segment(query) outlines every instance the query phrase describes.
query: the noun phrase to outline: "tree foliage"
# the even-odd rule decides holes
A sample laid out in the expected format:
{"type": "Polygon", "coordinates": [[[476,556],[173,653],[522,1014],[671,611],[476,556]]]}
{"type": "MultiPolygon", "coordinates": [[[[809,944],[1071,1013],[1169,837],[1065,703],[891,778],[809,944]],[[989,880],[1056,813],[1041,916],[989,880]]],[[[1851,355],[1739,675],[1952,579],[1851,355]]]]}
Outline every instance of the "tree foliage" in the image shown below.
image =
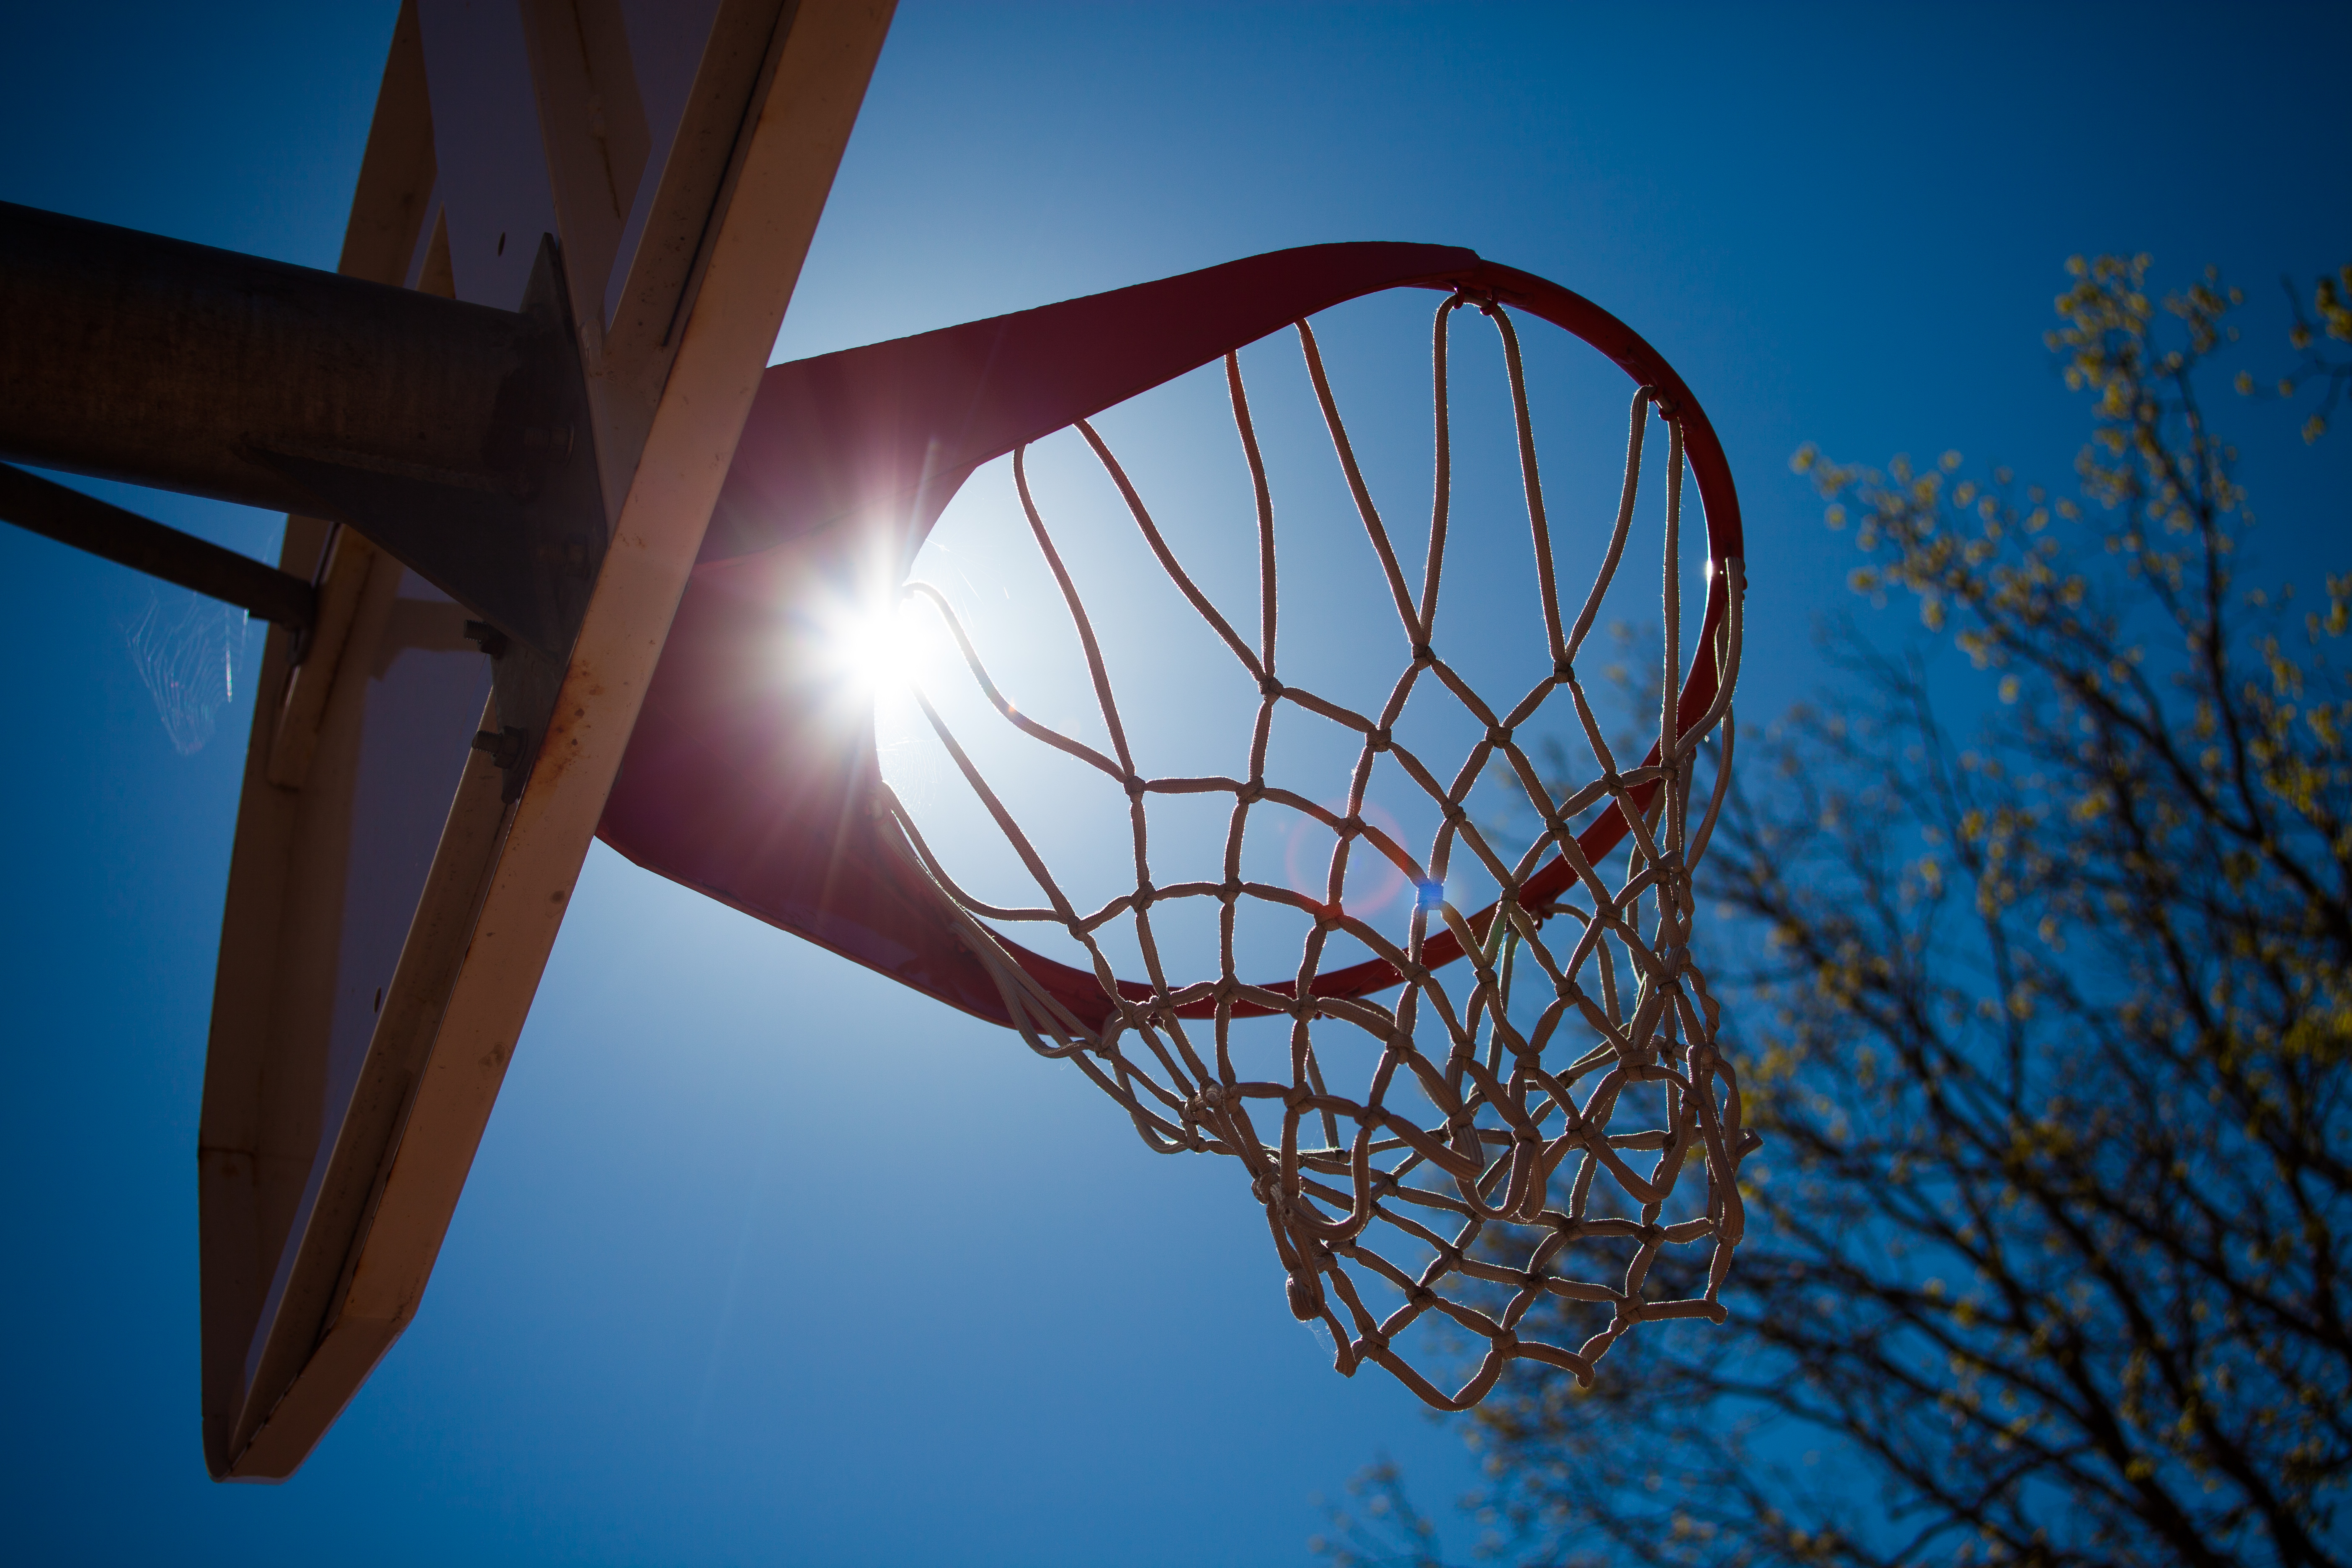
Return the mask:
{"type": "MultiPolygon", "coordinates": [[[[1500,1388],[1477,1416],[1491,1485],[1479,1501],[1486,1552],[1535,1563],[1905,1564],[1918,1562],[2335,1564],[2352,1558],[2339,1509],[2352,1458],[2352,688],[2341,658],[2352,575],[2328,575],[2315,609],[2241,582],[2236,569],[2252,517],[2199,394],[2240,299],[2211,276],[2156,305],[2146,291],[2147,258],[2074,261],[2050,346],[2093,406],[2077,502],[1943,458],[1877,470],[1797,456],[1864,556],[1853,585],[1874,600],[1902,594],[1968,657],[1962,671],[1840,640],[1849,686],[1835,707],[1793,713],[1750,761],[1710,854],[1707,889],[1727,928],[1759,933],[1739,993],[1750,1121],[1767,1138],[1725,1330],[1674,1325],[1634,1344],[1594,1391],[1532,1371],[1500,1388]]],[[[1435,1533],[1385,1470],[1320,1544],[1333,1561],[1439,1562],[1435,1533]]],[[[2295,316],[2296,366],[2270,396],[2324,389],[2304,433],[2316,440],[2348,374],[2330,345],[2352,341],[2351,267],[2295,316]]]]}

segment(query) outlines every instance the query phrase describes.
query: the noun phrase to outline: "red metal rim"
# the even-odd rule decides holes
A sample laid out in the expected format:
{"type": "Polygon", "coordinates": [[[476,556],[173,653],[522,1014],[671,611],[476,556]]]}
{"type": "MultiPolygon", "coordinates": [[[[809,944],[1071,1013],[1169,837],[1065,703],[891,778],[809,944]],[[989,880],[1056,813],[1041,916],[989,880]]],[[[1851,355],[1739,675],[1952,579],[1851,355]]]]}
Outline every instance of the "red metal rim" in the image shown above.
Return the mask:
{"type": "MultiPolygon", "coordinates": [[[[752,679],[776,634],[856,558],[870,562],[877,546],[905,567],[953,492],[977,467],[1340,303],[1400,287],[1470,292],[1571,333],[1674,408],[1702,508],[1711,571],[1698,646],[1710,646],[1728,610],[1729,563],[1741,555],[1739,506],[1721,445],[1697,398],[1654,347],[1609,312],[1559,285],[1455,247],[1363,242],[1299,247],[981,321],[769,368],[601,823],[600,836],[634,861],[957,1007],[1002,1025],[1013,1022],[992,969],[971,952],[960,917],[878,811],[879,767],[872,727],[828,721],[815,702],[752,679]]],[[[997,936],[995,941],[1071,1016],[1099,1026],[1119,1010],[1096,976],[997,936]]],[[[1313,994],[1338,998],[1391,990],[1407,977],[1376,958],[1318,976],[1313,994]]],[[[1678,700],[1683,724],[1696,726],[1717,699],[1714,662],[1699,658],[1678,700]]],[[[1628,826],[1613,806],[1578,837],[1595,862],[1619,846],[1628,826]]],[[[1555,858],[1515,892],[1538,903],[1568,889],[1571,867],[1555,858]]],[[[1443,930],[1425,938],[1417,963],[1429,969],[1461,957],[1461,943],[1443,930]]],[[[1122,980],[1117,997],[1149,1005],[1153,988],[1122,980]]],[[[1265,988],[1289,996],[1295,981],[1265,988]]],[[[1472,918],[1483,932],[1493,908],[1472,918]]]]}

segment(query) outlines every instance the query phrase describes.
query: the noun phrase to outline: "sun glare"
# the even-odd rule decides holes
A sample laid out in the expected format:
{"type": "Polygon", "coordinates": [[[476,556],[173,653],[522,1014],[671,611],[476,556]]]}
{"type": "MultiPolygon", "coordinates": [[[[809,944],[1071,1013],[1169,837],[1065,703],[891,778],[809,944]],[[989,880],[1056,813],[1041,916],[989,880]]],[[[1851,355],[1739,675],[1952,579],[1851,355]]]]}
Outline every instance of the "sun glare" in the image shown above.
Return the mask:
{"type": "Polygon", "coordinates": [[[845,616],[830,635],[833,661],[843,677],[863,689],[878,696],[911,684],[916,678],[916,651],[908,617],[896,606],[867,606],[845,616]]]}

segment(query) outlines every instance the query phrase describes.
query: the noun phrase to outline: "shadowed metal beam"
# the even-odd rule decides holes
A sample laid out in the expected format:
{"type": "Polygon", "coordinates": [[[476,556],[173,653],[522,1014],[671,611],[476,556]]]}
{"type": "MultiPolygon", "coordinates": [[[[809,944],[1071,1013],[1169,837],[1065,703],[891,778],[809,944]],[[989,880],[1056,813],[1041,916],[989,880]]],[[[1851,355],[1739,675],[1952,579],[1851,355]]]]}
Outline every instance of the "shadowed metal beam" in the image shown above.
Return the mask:
{"type": "Polygon", "coordinates": [[[503,491],[514,486],[523,451],[519,421],[531,382],[537,324],[511,312],[0,202],[0,458],[278,510],[304,510],[316,500],[275,460],[283,453],[352,456],[381,468],[503,491]]]}
{"type": "Polygon", "coordinates": [[[561,666],[606,545],[608,518],[595,479],[583,384],[552,243],[543,241],[520,311],[503,310],[0,202],[0,459],[345,521],[458,601],[561,666]]]}
{"type": "Polygon", "coordinates": [[[304,579],[9,465],[0,464],[0,520],[246,610],[249,615],[300,631],[309,630],[316,617],[316,592],[304,579]]]}

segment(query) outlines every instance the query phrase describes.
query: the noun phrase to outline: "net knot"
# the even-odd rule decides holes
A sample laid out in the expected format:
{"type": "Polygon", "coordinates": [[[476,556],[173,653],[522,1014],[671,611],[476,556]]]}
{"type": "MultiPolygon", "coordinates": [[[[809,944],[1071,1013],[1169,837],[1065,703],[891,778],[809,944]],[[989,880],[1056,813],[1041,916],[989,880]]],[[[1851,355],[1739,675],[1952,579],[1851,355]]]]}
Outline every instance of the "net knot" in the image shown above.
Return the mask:
{"type": "Polygon", "coordinates": [[[1572,660],[1564,655],[1555,660],[1553,678],[1556,682],[1564,683],[1571,682],[1576,679],[1572,660]]]}
{"type": "Polygon", "coordinates": [[[1367,742],[1370,750],[1376,752],[1384,752],[1390,750],[1394,742],[1390,726],[1383,725],[1370,731],[1367,742]]]}
{"type": "Polygon", "coordinates": [[[1219,887],[1219,894],[1220,898],[1228,902],[1237,901],[1243,891],[1243,884],[1237,879],[1229,879],[1219,887]]]}
{"type": "Polygon", "coordinates": [[[1265,797],[1266,785],[1262,778],[1254,778],[1240,787],[1236,792],[1238,803],[1245,805],[1255,803],[1265,797]]]}
{"type": "Polygon", "coordinates": [[[1434,662],[1435,657],[1433,646],[1426,642],[1417,642],[1412,645],[1412,652],[1413,665],[1420,667],[1425,667],[1434,662]]]}
{"type": "Polygon", "coordinates": [[[1497,723],[1489,727],[1486,737],[1487,742],[1491,746],[1499,747],[1508,746],[1513,735],[1513,730],[1508,726],[1497,723]]]}
{"type": "Polygon", "coordinates": [[[1139,883],[1133,898],[1133,909],[1139,913],[1149,909],[1158,897],[1156,890],[1150,883],[1146,881],[1139,883]]]}
{"type": "Polygon", "coordinates": [[[1130,774],[1122,781],[1122,787],[1130,799],[1139,800],[1146,792],[1147,788],[1146,781],[1139,776],[1130,774]]]}
{"type": "Polygon", "coordinates": [[[1269,669],[1259,680],[1259,689],[1263,696],[1269,700],[1277,699],[1283,695],[1285,687],[1269,669]]]}

